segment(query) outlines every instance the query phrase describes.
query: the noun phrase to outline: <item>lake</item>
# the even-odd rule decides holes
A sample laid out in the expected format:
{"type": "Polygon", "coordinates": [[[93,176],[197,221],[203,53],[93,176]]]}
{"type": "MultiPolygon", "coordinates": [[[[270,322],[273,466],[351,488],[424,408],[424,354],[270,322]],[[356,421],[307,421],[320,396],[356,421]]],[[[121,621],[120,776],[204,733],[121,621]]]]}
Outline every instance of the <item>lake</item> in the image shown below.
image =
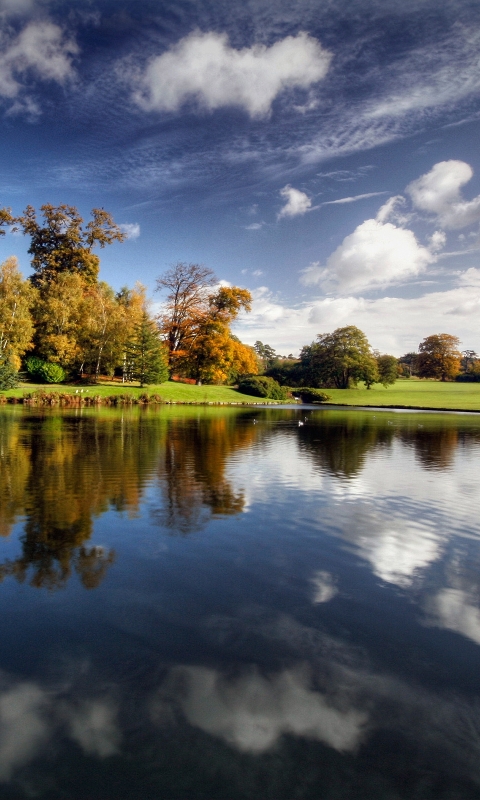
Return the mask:
{"type": "Polygon", "coordinates": [[[249,408],[167,407],[123,410],[30,410],[19,407],[0,408],[0,798],[64,800],[409,800],[469,800],[480,796],[480,416],[313,408],[249,408]]]}

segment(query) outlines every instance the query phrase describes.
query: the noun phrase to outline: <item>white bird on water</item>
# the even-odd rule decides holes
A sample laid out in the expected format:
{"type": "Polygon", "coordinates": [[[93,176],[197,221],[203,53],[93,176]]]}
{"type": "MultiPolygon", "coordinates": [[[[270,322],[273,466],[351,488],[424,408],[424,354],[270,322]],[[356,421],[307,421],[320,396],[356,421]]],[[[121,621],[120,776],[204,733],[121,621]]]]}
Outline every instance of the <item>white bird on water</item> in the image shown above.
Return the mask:
{"type": "Polygon", "coordinates": [[[302,421],[298,421],[298,425],[299,427],[304,425],[304,422],[302,421]]]}

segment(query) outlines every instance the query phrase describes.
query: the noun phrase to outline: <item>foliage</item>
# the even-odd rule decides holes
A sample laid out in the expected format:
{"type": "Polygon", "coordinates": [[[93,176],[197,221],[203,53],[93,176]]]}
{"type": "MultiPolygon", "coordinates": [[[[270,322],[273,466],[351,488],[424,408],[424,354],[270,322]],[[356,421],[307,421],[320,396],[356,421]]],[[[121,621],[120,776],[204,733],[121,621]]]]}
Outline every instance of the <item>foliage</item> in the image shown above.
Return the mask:
{"type": "Polygon", "coordinates": [[[116,241],[123,241],[126,237],[109,213],[102,209],[94,208],[91,213],[92,219],[86,226],[76,207],[67,205],[54,206],[50,204],[45,204],[40,208],[42,220],[38,221],[35,209],[29,205],[22,214],[14,220],[15,226],[31,239],[29,252],[32,256],[32,266],[34,270],[32,281],[35,286],[41,287],[63,273],[77,273],[89,283],[96,283],[99,269],[99,257],[92,252],[93,246],[98,245],[102,248],[116,241]]]}
{"type": "Polygon", "coordinates": [[[45,362],[40,358],[36,356],[29,356],[25,361],[25,366],[26,370],[30,377],[35,378],[40,368],[45,362]]]}
{"type": "Polygon", "coordinates": [[[376,356],[379,381],[384,387],[394,384],[398,377],[398,361],[394,356],[386,354],[376,356]]]}
{"type": "Polygon", "coordinates": [[[168,368],[166,350],[159,337],[159,332],[155,322],[149,316],[146,310],[144,310],[141,319],[134,329],[134,335],[131,341],[127,343],[126,354],[127,372],[129,379],[138,380],[142,386],[162,383],[168,379],[168,368]]]}
{"type": "Polygon", "coordinates": [[[265,372],[266,375],[276,380],[280,385],[285,386],[297,387],[308,384],[304,375],[304,369],[301,361],[297,359],[284,359],[277,362],[265,372]]]}
{"type": "Polygon", "coordinates": [[[0,357],[12,362],[13,366],[18,368],[23,354],[32,347],[33,327],[33,321],[31,310],[35,295],[35,291],[29,282],[24,279],[18,268],[18,263],[16,257],[10,257],[0,265],[0,357]]]}
{"type": "Polygon", "coordinates": [[[254,345],[254,349],[257,355],[261,362],[264,372],[269,369],[275,365],[278,359],[275,351],[270,345],[262,343],[261,341],[257,340],[254,345]]]}
{"type": "Polygon", "coordinates": [[[302,400],[307,403],[321,403],[329,401],[331,398],[331,396],[324,392],[318,389],[314,388],[304,388],[299,391],[294,392],[296,395],[301,397],[302,400]]]}
{"type": "Polygon", "coordinates": [[[65,380],[66,374],[64,369],[58,364],[47,362],[43,362],[36,372],[35,377],[39,381],[47,383],[61,383],[65,380]]]}
{"type": "Polygon", "coordinates": [[[439,379],[443,381],[454,379],[459,374],[461,365],[461,354],[458,349],[459,343],[458,337],[445,333],[428,336],[419,344],[419,353],[417,361],[417,367],[419,376],[425,378],[432,378],[439,379]]]}
{"type": "Polygon", "coordinates": [[[323,386],[334,386],[341,389],[345,389],[352,385],[356,385],[359,380],[364,380],[368,387],[378,379],[377,365],[368,341],[364,333],[354,326],[348,326],[337,329],[331,334],[321,334],[317,337],[317,341],[302,349],[300,358],[304,374],[304,382],[316,388],[323,386]]]}
{"type": "Polygon", "coordinates": [[[283,401],[287,399],[287,392],[285,388],[280,386],[274,379],[264,376],[249,376],[240,380],[238,387],[239,391],[245,394],[265,398],[279,400],[283,401]]]}
{"type": "Polygon", "coordinates": [[[0,390],[4,391],[10,389],[15,388],[18,382],[18,372],[9,360],[3,357],[0,360],[0,390]]]}
{"type": "Polygon", "coordinates": [[[157,291],[167,290],[167,295],[163,310],[159,317],[160,328],[167,342],[169,355],[169,364],[171,372],[176,369],[175,356],[187,350],[195,335],[196,328],[205,315],[205,310],[208,305],[208,292],[218,280],[212,270],[200,264],[179,262],[157,279],[157,291]]]}

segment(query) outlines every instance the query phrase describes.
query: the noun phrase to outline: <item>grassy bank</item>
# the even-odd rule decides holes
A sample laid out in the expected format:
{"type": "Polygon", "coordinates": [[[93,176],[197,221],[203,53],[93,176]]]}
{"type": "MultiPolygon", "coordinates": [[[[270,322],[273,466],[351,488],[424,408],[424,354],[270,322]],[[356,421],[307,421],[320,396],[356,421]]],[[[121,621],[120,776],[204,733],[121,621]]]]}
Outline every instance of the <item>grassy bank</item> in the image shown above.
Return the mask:
{"type": "Polygon", "coordinates": [[[331,397],[331,402],[335,404],[384,407],[396,407],[476,411],[480,411],[480,383],[439,382],[435,381],[410,379],[397,381],[394,385],[387,388],[376,384],[369,391],[361,385],[356,389],[330,389],[326,390],[331,397]]]}
{"type": "Polygon", "coordinates": [[[26,383],[16,388],[0,393],[7,402],[17,401],[38,404],[49,404],[49,398],[56,403],[60,401],[63,405],[91,405],[151,402],[208,404],[206,403],[232,404],[272,402],[240,393],[231,387],[223,386],[200,386],[184,384],[169,381],[162,384],[142,388],[137,384],[123,384],[108,382],[88,386],[43,384],[34,384],[26,383]]]}

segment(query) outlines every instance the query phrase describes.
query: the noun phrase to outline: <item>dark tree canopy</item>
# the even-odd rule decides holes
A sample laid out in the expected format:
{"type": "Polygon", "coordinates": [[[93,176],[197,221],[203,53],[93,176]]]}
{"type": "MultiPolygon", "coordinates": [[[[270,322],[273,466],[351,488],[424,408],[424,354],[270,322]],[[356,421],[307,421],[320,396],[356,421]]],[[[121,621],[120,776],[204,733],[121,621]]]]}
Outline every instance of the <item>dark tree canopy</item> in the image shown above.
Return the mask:
{"type": "Polygon", "coordinates": [[[377,365],[367,338],[363,332],[354,326],[348,326],[337,329],[332,333],[318,335],[317,341],[302,349],[300,358],[304,371],[304,383],[314,387],[323,386],[333,386],[337,388],[346,388],[362,379],[369,386],[378,380],[377,365]]]}
{"type": "MultiPolygon", "coordinates": [[[[34,285],[41,286],[61,273],[70,272],[77,272],[89,283],[93,283],[97,280],[99,269],[99,257],[91,251],[97,245],[102,248],[116,241],[124,241],[126,236],[115,222],[110,214],[103,209],[94,208],[91,213],[92,219],[85,225],[76,207],[67,205],[54,206],[46,203],[40,208],[42,218],[39,222],[35,209],[29,205],[21,215],[13,220],[15,227],[31,238],[29,252],[32,256],[32,266],[34,270],[32,281],[34,285]]],[[[2,213],[10,213],[5,208],[2,213]]]]}

